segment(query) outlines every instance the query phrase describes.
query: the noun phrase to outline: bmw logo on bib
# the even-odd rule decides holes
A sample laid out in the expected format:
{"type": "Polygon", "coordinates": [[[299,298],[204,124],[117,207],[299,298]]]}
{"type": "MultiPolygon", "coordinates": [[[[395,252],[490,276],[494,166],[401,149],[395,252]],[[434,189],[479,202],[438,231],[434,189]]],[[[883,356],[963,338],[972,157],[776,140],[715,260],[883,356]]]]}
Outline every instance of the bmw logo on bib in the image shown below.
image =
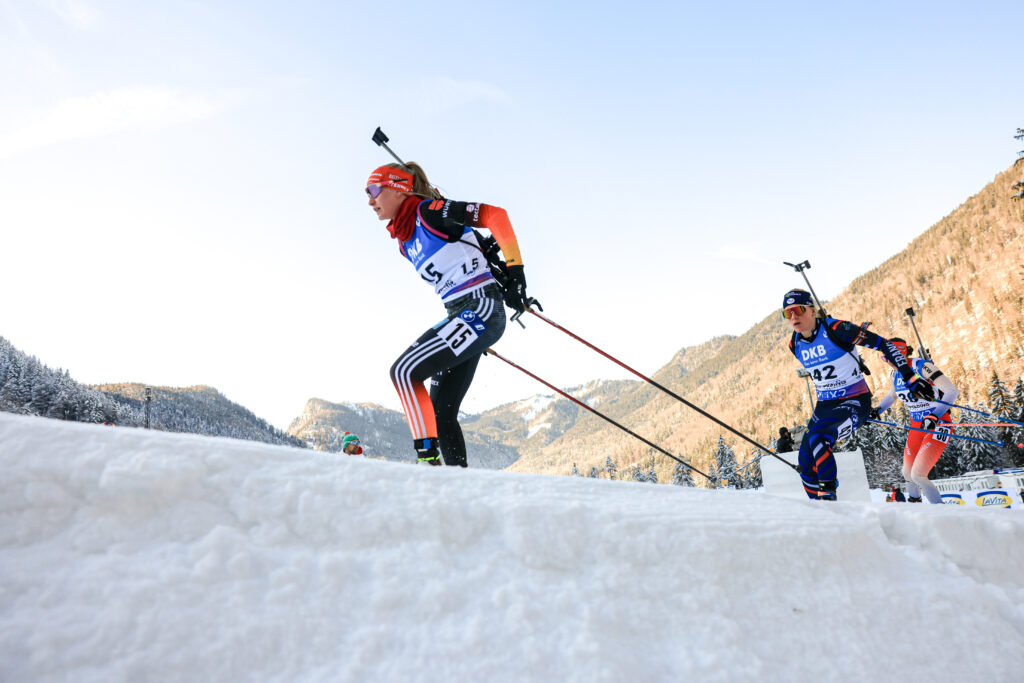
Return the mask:
{"type": "Polygon", "coordinates": [[[478,332],[482,332],[486,330],[486,324],[471,310],[466,310],[460,313],[460,317],[474,327],[478,332]]]}

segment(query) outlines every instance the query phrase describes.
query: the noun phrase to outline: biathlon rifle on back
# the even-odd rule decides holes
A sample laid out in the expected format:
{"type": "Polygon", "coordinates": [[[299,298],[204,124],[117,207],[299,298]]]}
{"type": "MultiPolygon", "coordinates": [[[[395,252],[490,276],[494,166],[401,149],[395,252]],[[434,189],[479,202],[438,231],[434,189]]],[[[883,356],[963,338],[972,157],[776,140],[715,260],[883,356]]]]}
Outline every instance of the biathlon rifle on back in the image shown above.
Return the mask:
{"type": "Polygon", "coordinates": [[[924,345],[915,323],[915,313],[913,307],[908,307],[905,311],[906,315],[909,317],[917,339],[919,344],[919,348],[922,355],[926,360],[931,361],[930,350],[924,345]]]}

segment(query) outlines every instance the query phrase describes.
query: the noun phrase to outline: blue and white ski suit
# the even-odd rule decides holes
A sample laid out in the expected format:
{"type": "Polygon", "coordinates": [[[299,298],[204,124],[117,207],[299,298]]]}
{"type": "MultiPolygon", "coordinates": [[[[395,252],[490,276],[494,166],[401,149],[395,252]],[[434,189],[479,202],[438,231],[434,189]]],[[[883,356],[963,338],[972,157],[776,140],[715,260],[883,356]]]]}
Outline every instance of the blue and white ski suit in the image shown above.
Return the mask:
{"type": "Polygon", "coordinates": [[[810,374],[817,392],[817,402],[806,432],[800,444],[798,466],[805,491],[810,499],[836,500],[837,470],[832,448],[836,442],[847,437],[865,422],[871,408],[871,395],[856,347],[861,346],[881,351],[904,377],[913,377],[913,371],[900,351],[886,339],[848,321],[828,318],[818,321],[809,339],[794,331],[789,345],[792,352],[810,374]]]}

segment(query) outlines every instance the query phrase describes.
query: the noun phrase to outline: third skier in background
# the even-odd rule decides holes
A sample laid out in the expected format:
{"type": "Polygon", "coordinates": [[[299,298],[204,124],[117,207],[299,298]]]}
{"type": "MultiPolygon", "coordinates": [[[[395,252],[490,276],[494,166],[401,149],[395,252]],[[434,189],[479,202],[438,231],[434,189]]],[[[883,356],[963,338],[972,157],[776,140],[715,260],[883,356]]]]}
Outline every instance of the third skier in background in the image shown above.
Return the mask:
{"type": "Polygon", "coordinates": [[[929,360],[921,358],[910,358],[911,350],[902,338],[893,338],[889,341],[897,347],[908,360],[914,372],[934,385],[934,401],[913,396],[901,374],[893,369],[893,390],[881,400],[876,410],[872,410],[872,419],[876,418],[892,406],[897,397],[902,400],[911,414],[911,427],[933,432],[909,431],[905,445],[902,475],[906,482],[910,502],[921,502],[922,491],[930,503],[941,503],[942,499],[939,491],[927,476],[941,456],[953,432],[948,405],[956,402],[959,392],[950,380],[929,360]]]}

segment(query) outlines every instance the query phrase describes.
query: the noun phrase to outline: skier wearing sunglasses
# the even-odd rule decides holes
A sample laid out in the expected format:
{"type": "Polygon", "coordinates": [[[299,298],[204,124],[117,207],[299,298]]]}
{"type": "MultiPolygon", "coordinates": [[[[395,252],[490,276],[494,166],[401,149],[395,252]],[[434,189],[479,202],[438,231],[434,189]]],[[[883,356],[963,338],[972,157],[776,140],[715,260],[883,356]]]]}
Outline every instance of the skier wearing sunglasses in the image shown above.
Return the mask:
{"type": "Polygon", "coordinates": [[[810,374],[817,392],[815,409],[799,448],[798,464],[805,491],[812,500],[837,500],[837,469],[832,449],[836,442],[848,436],[868,419],[871,408],[871,395],[857,350],[861,346],[880,351],[902,377],[909,393],[933,401],[934,395],[930,384],[914,371],[899,348],[886,339],[850,322],[817,315],[811,293],[795,288],[784,295],[782,314],[793,330],[789,343],[790,350],[810,374]]]}
{"type": "Polygon", "coordinates": [[[481,354],[502,336],[506,322],[503,304],[521,312],[527,307],[526,283],[517,240],[505,210],[492,205],[447,200],[430,184],[422,168],[413,162],[380,166],[371,173],[365,185],[370,207],[386,225],[389,233],[398,243],[400,253],[411,262],[420,277],[433,287],[445,306],[447,316],[420,336],[393,364],[390,375],[400,397],[420,464],[442,465],[453,466],[467,467],[465,440],[458,422],[458,411],[471,383],[481,354]],[[505,257],[507,281],[503,288],[496,282],[474,229],[489,229],[505,257]],[[423,384],[429,379],[429,393],[423,384]]]}

